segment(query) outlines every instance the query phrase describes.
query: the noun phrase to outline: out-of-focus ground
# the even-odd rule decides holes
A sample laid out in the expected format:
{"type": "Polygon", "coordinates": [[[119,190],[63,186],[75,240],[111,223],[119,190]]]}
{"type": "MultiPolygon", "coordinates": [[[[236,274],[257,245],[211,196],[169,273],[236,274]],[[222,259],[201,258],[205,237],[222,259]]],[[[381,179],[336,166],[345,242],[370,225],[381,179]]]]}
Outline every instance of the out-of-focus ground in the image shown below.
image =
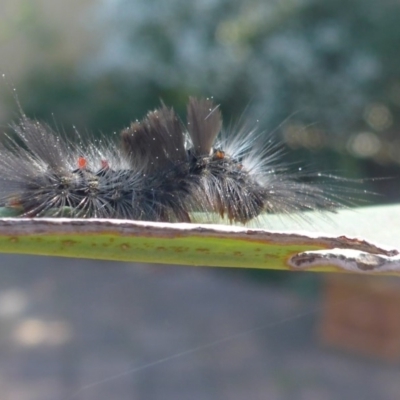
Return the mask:
{"type": "MultiPolygon", "coordinates": [[[[321,311],[320,295],[315,291],[317,275],[306,273],[293,274],[284,287],[257,282],[240,272],[219,269],[140,265],[81,260],[2,255],[0,261],[0,398],[6,400],[132,400],[184,400],[241,400],[245,399],[290,400],[368,399],[398,400],[400,391],[399,366],[323,347],[318,342],[317,328],[321,311]]],[[[338,302],[338,308],[347,306],[338,302]]]]}

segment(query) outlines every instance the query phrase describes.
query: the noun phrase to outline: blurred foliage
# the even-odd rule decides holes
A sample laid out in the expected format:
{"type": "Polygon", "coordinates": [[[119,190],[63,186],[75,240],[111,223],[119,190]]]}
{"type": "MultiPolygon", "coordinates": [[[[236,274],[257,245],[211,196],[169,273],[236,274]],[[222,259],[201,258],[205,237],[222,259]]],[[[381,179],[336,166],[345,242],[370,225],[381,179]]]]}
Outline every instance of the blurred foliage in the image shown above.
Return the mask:
{"type": "MultiPolygon", "coordinates": [[[[237,0],[172,0],[164,3],[159,0],[98,0],[90,11],[90,31],[95,32],[96,50],[68,63],[45,64],[32,69],[22,82],[17,82],[19,97],[27,114],[49,121],[55,116],[58,125],[67,131],[73,124],[78,130],[104,133],[117,131],[159,104],[160,97],[183,114],[188,95],[212,95],[222,106],[225,120],[238,119],[249,105],[249,115],[257,115],[266,131],[277,129],[280,136],[293,151],[290,158],[310,160],[322,170],[330,170],[346,176],[396,176],[400,159],[400,53],[398,49],[400,30],[398,19],[400,4],[391,0],[333,0],[321,2],[316,0],[251,0],[244,2],[237,0]]],[[[37,30],[31,29],[29,33],[46,43],[43,38],[46,21],[38,22],[37,13],[30,12],[37,30]]],[[[378,181],[381,187],[372,190],[386,191],[387,199],[399,198],[392,181],[378,181]]]]}

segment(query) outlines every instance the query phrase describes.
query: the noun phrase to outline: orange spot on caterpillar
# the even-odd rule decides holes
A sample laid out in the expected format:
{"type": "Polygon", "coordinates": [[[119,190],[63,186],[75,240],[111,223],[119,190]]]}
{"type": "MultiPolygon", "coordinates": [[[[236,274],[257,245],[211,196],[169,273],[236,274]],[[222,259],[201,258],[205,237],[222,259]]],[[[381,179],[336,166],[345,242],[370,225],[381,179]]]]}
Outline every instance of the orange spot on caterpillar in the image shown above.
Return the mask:
{"type": "Polygon", "coordinates": [[[215,155],[215,158],[218,159],[224,159],[225,157],[225,152],[220,150],[217,150],[214,155],[215,155]]]}
{"type": "Polygon", "coordinates": [[[87,166],[87,160],[83,157],[79,157],[78,160],[78,168],[81,169],[85,169],[87,166]]]}

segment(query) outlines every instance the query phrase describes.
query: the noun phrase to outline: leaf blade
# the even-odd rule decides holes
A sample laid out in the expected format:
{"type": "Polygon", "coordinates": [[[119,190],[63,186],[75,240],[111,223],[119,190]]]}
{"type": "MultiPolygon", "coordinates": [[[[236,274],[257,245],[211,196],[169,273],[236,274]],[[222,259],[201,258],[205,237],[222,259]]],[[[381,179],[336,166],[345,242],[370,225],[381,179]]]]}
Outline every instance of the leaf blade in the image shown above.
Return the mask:
{"type": "MultiPolygon", "coordinates": [[[[221,225],[157,223],[115,220],[51,218],[33,219],[3,218],[0,221],[0,252],[26,254],[84,258],[151,263],[229,267],[291,270],[296,269],[292,261],[298,255],[307,252],[315,252],[333,249],[350,249],[367,254],[373,254],[386,257],[393,267],[397,251],[389,246],[378,246],[371,242],[346,236],[328,235],[315,232],[297,232],[289,229],[285,232],[221,225]]],[[[372,207],[368,209],[360,209],[353,213],[353,219],[349,225],[357,224],[357,219],[367,219],[373,214],[383,216],[398,211],[400,207],[389,209],[385,207],[372,207]]],[[[335,255],[332,260],[325,255],[320,264],[315,262],[306,269],[326,272],[346,270],[346,265],[338,265],[339,256],[335,255]]],[[[347,214],[342,212],[335,221],[342,219],[349,219],[347,214]]]]}

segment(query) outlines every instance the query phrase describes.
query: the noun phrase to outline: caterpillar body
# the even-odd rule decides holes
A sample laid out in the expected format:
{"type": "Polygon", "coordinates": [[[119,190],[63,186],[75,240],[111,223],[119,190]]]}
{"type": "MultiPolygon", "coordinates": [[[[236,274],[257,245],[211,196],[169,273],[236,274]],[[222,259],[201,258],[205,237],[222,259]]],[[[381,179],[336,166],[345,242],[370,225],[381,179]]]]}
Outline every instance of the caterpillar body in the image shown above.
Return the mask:
{"type": "Polygon", "coordinates": [[[0,206],[13,210],[20,217],[53,217],[108,218],[171,222],[191,222],[193,213],[200,212],[207,216],[218,215],[232,223],[246,223],[264,213],[291,213],[303,210],[327,209],[333,210],[342,205],[339,197],[323,185],[303,181],[311,176],[291,170],[279,162],[280,149],[269,142],[261,143],[262,136],[253,129],[242,128],[236,135],[224,135],[222,128],[222,117],[219,108],[209,99],[190,98],[187,107],[187,122],[183,123],[172,109],[163,104],[157,109],[148,113],[142,121],[133,122],[130,126],[122,131],[119,145],[110,139],[104,138],[86,143],[82,138],[77,143],[53,132],[49,126],[27,117],[22,113],[20,121],[12,126],[16,136],[8,136],[0,146],[0,206]]]}

